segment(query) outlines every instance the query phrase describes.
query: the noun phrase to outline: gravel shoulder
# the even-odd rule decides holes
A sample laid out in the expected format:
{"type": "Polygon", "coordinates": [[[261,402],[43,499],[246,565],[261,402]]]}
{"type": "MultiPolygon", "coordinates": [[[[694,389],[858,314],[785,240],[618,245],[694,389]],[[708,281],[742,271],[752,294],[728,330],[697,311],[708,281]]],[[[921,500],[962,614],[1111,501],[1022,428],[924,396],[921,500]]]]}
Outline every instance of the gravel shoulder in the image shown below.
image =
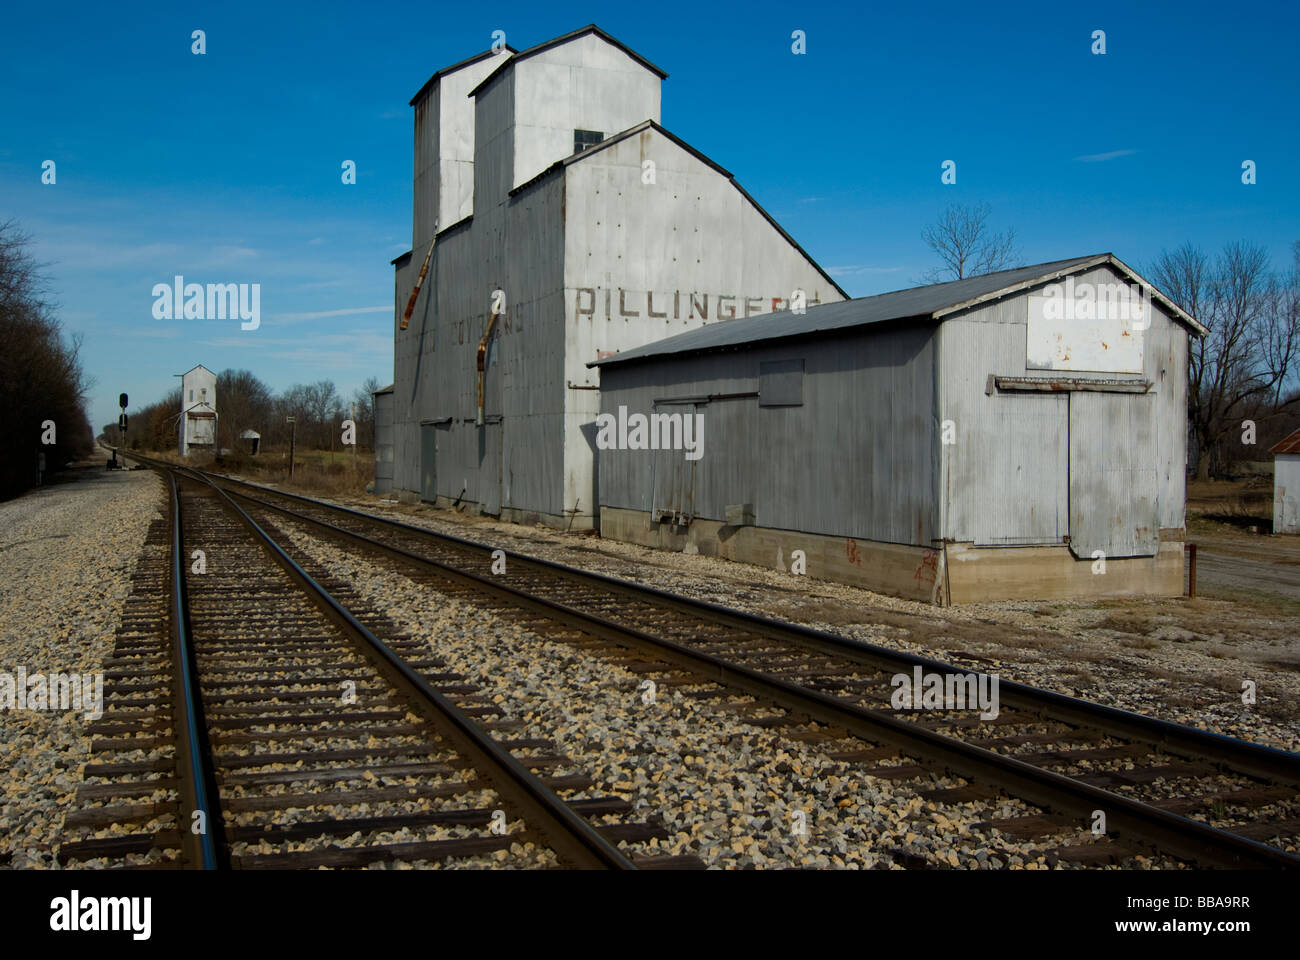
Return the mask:
{"type": "MultiPolygon", "coordinates": [[[[106,472],[100,462],[75,469],[55,483],[0,505],[0,673],[18,680],[21,669],[30,677],[55,673],[91,675],[100,673],[102,660],[109,655],[133,571],[149,525],[163,506],[161,481],[152,471],[106,472]]],[[[38,868],[55,866],[51,857],[80,779],[80,768],[89,758],[90,740],[85,731],[89,709],[17,709],[0,709],[0,866],[38,868]]]]}

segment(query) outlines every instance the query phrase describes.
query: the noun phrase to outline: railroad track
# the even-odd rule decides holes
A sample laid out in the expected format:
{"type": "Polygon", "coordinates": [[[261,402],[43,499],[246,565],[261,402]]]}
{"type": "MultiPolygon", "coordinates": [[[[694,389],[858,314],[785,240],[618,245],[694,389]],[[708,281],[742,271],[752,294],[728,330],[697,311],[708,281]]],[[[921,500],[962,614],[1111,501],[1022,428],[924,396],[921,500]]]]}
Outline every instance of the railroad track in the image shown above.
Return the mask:
{"type": "Polygon", "coordinates": [[[699,867],[697,858],[637,855],[637,844],[664,834],[655,824],[623,822],[631,807],[622,798],[593,794],[589,777],[557,772],[569,763],[549,741],[517,738],[484,693],[317,569],[300,564],[225,494],[199,477],[170,471],[170,517],[151,526],[106,677],[105,714],[91,729],[96,760],[84,767],[79,809],[69,813],[64,826],[73,834],[57,853],[63,865],[266,869],[445,863],[628,868],[699,867]]]}
{"type": "Polygon", "coordinates": [[[899,711],[891,705],[891,677],[917,669],[942,676],[965,674],[960,668],[505,551],[506,573],[492,574],[493,547],[222,477],[220,484],[245,503],[360,549],[376,552],[440,589],[546,618],[563,634],[638,652],[645,671],[659,664],[670,679],[674,670],[715,681],[778,705],[786,717],[766,717],[765,723],[818,721],[833,757],[862,762],[870,775],[923,781],[940,770],[965,779],[961,787],[926,792],[926,798],[954,804],[1008,794],[1038,806],[1041,812],[982,825],[1018,838],[1062,837],[1061,857],[1086,862],[1115,862],[1136,851],[1155,851],[1204,866],[1291,868],[1300,865],[1300,756],[1005,681],[1000,682],[1000,713],[986,721],[970,710],[899,711]],[[1105,816],[1104,840],[1077,840],[1097,821],[1097,810],[1105,816]],[[856,746],[835,742],[843,736],[856,737],[856,746]]]}

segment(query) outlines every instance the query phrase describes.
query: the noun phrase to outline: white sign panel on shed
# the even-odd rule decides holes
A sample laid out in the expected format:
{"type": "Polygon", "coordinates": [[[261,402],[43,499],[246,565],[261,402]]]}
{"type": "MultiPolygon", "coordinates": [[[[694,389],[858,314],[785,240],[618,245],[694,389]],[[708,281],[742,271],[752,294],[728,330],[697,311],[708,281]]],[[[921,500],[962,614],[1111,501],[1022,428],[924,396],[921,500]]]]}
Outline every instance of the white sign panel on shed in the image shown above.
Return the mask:
{"type": "Polygon", "coordinates": [[[1027,369],[1119,373],[1141,373],[1143,369],[1143,331],[1149,323],[1149,305],[1144,305],[1137,296],[1130,296],[1128,286],[1113,284],[1123,293],[1091,300],[1034,295],[1028,297],[1026,364],[1027,369]]]}

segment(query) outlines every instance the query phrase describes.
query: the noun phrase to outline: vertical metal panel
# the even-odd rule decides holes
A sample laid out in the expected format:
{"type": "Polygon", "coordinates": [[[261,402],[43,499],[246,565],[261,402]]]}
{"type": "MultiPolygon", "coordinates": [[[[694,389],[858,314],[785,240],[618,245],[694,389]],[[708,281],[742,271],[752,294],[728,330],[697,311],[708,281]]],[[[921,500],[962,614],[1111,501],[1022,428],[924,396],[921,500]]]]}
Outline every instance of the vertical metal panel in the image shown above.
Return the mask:
{"type": "Polygon", "coordinates": [[[420,489],[421,499],[427,502],[431,502],[436,498],[437,452],[437,435],[435,426],[429,423],[420,425],[421,443],[421,478],[420,489]]]}
{"type": "Polygon", "coordinates": [[[1038,439],[1042,458],[1034,462],[1026,449],[1034,440],[1023,432],[1038,421],[1044,427],[1058,415],[1062,434],[1065,428],[1064,412],[1051,404],[1042,408],[1016,404],[1014,399],[985,393],[989,374],[1020,376],[1025,374],[1026,301],[1018,295],[945,320],[939,329],[939,427],[950,421],[952,444],[943,444],[935,451],[944,461],[941,494],[946,518],[944,536],[958,542],[1048,542],[1056,534],[1054,522],[1050,528],[1046,516],[1056,514],[1051,504],[1065,503],[1068,489],[1068,469],[1066,459],[1058,456],[1046,432],[1038,439]],[[1032,480],[1027,474],[1009,488],[1004,482],[1023,464],[1044,495],[1035,505],[1034,522],[1029,523],[1019,491],[1032,480]]]}
{"type": "Polygon", "coordinates": [[[1180,529],[1185,526],[1185,508],[1187,449],[1186,427],[1188,331],[1157,305],[1153,311],[1152,326],[1146,333],[1145,375],[1152,385],[1156,437],[1154,467],[1157,471],[1159,524],[1161,528],[1180,529]]]}
{"type": "Polygon", "coordinates": [[[1157,472],[1154,467],[1155,433],[1154,396],[1076,392],[1070,395],[1070,534],[1072,551],[1081,558],[1091,557],[1098,549],[1107,557],[1152,556],[1158,551],[1157,472]]]}
{"type": "Polygon", "coordinates": [[[375,420],[375,493],[382,494],[390,492],[393,487],[394,454],[393,431],[393,393],[376,394],[374,398],[375,420]]]}
{"type": "Polygon", "coordinates": [[[1068,446],[1069,428],[1069,399],[1066,395],[1045,393],[1024,395],[1006,394],[989,398],[979,455],[986,471],[982,478],[983,488],[997,508],[974,512],[974,542],[978,545],[1015,544],[1060,544],[1069,530],[1068,446]],[[1014,517],[1014,524],[1008,524],[1008,517],[1014,517]]]}
{"type": "Polygon", "coordinates": [[[1273,534],[1291,534],[1300,533],[1300,456],[1284,454],[1276,454],[1274,460],[1274,509],[1273,534]]]}

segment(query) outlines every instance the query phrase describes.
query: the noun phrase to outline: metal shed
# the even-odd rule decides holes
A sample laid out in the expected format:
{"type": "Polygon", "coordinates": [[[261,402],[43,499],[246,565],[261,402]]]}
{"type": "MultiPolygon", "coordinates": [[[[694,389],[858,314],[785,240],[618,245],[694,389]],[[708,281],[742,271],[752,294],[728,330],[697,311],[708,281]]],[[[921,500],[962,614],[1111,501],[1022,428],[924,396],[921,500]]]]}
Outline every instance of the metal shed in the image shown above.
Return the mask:
{"type": "Polygon", "coordinates": [[[1274,457],[1274,495],[1273,534],[1300,534],[1300,430],[1296,430],[1270,449],[1274,457]]]}
{"type": "Polygon", "coordinates": [[[944,603],[980,599],[1181,593],[1183,568],[1187,337],[1205,329],[1110,253],[1044,264],[817,307],[712,325],[599,360],[602,426],[647,416],[651,443],[601,443],[598,465],[601,535],[787,568],[795,550],[803,551],[808,574],[855,583],[892,594],[944,603]],[[676,412],[692,414],[704,440],[693,461],[663,439],[676,412]]]}

